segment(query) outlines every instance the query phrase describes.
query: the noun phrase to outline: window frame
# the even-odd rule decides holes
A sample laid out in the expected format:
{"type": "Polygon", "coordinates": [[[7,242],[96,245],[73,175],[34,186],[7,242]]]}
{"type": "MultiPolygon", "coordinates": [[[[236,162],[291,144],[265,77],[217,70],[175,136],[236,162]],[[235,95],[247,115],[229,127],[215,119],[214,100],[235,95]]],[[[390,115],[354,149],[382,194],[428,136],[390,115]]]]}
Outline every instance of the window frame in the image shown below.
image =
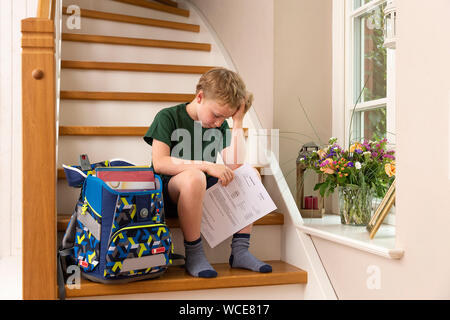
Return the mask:
{"type": "MultiPolygon", "coordinates": [[[[352,113],[355,106],[354,99],[354,89],[355,65],[354,61],[355,57],[354,44],[354,22],[355,18],[367,13],[386,2],[388,0],[373,0],[356,9],[353,9],[353,0],[333,0],[332,19],[332,66],[332,133],[334,137],[337,137],[343,147],[349,148],[349,129],[352,113]]],[[[389,143],[389,148],[395,150],[396,139],[395,136],[396,120],[395,103],[395,49],[391,49],[387,48],[387,68],[386,97],[381,99],[374,100],[357,104],[354,112],[372,110],[386,105],[386,126],[387,132],[386,137],[389,143]]],[[[394,208],[385,220],[385,223],[395,225],[394,208]]],[[[354,139],[353,133],[351,138],[354,139]]]]}
{"type": "MultiPolygon", "coordinates": [[[[344,27],[345,37],[344,41],[345,59],[344,66],[345,80],[345,111],[344,127],[347,129],[344,133],[346,147],[348,147],[349,133],[349,126],[351,121],[351,117],[355,104],[353,99],[355,95],[354,88],[355,67],[354,35],[355,29],[354,22],[355,18],[359,17],[370,12],[370,11],[388,1],[386,0],[373,0],[362,6],[357,9],[353,9],[353,0],[341,0],[345,17],[344,27]]],[[[385,98],[370,101],[356,104],[355,112],[373,110],[382,106],[386,106],[386,115],[387,139],[390,144],[395,145],[395,130],[395,98],[395,87],[394,89],[395,82],[393,78],[395,75],[395,50],[387,48],[387,80],[386,85],[387,89],[385,98]]]]}

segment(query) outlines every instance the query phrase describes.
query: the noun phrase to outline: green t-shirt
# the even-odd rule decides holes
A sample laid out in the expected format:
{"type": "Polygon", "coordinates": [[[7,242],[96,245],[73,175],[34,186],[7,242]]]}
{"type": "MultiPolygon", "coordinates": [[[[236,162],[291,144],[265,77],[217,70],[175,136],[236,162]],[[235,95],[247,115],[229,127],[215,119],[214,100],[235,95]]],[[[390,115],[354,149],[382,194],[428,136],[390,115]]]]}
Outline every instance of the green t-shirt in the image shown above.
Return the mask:
{"type": "Polygon", "coordinates": [[[218,153],[231,144],[231,131],[226,119],[219,128],[202,128],[200,121],[194,121],[189,115],[186,110],[187,103],[183,103],[178,105],[160,110],[155,117],[146,134],[143,138],[148,144],[152,145],[154,138],[167,144],[170,148],[170,156],[188,160],[200,160],[212,162],[216,162],[218,153]]]}

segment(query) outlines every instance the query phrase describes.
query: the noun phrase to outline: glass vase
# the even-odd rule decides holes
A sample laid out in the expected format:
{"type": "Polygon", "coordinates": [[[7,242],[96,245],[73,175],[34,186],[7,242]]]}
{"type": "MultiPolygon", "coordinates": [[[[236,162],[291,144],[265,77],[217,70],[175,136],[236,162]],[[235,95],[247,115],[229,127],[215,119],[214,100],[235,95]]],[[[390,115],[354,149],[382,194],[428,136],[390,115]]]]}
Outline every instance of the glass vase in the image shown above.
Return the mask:
{"type": "Polygon", "coordinates": [[[367,226],[371,218],[372,208],[373,191],[370,188],[352,185],[348,185],[344,187],[339,186],[339,202],[341,223],[346,225],[361,226],[367,226]]]}

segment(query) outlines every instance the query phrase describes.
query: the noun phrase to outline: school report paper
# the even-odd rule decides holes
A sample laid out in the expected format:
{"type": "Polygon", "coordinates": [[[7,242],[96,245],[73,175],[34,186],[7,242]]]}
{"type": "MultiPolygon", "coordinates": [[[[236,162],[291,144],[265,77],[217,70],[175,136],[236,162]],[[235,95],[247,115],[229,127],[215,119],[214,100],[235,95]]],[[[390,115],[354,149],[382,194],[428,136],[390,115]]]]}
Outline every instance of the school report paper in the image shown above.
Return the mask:
{"type": "Polygon", "coordinates": [[[201,232],[211,248],[213,248],[229,237],[277,208],[260,180],[258,175],[253,167],[248,164],[243,164],[242,166],[234,170],[234,179],[225,187],[219,182],[207,189],[203,201],[203,213],[201,227],[201,232]]]}

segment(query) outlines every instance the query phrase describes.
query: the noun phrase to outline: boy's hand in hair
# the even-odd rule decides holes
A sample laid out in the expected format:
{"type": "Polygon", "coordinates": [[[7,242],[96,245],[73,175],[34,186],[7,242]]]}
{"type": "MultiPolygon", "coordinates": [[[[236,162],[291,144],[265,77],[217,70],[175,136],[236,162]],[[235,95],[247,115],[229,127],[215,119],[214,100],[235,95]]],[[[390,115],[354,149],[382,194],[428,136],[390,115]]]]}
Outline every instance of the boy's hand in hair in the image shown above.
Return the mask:
{"type": "Polygon", "coordinates": [[[232,117],[233,123],[238,122],[242,122],[246,112],[245,107],[245,102],[243,102],[237,110],[232,117]]]}
{"type": "Polygon", "coordinates": [[[234,115],[232,116],[233,122],[238,121],[243,121],[245,114],[250,108],[252,104],[253,100],[253,94],[249,92],[247,92],[247,94],[244,100],[234,115]]]}

